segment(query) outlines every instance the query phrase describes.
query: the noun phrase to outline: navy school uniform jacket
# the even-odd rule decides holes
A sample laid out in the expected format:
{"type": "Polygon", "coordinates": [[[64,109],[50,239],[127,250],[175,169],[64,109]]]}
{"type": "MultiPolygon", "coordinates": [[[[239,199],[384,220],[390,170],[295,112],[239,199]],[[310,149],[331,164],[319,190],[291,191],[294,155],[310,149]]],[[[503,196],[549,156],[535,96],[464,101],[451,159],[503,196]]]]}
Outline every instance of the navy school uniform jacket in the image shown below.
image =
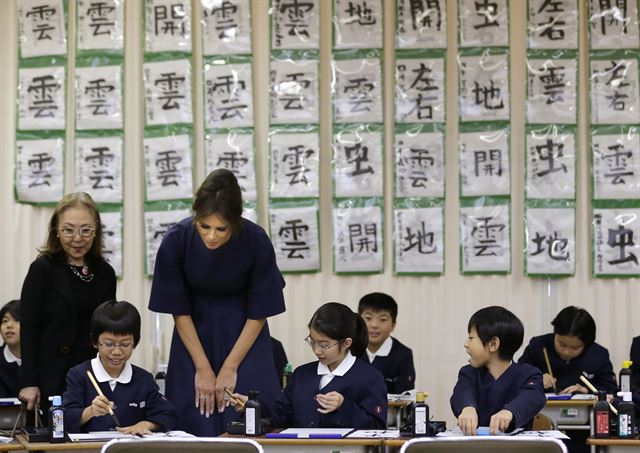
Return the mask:
{"type": "Polygon", "coordinates": [[[321,376],[317,374],[318,365],[317,361],[300,366],[294,371],[282,396],[276,403],[271,415],[273,426],[278,427],[382,429],[386,428],[387,412],[387,392],[383,377],[378,370],[361,360],[356,360],[351,368],[342,376],[336,376],[323,388],[319,389],[321,376]],[[336,411],[326,414],[318,412],[319,405],[315,400],[315,395],[328,393],[334,391],[339,393],[345,398],[342,404],[336,411]]]}
{"type": "Polygon", "coordinates": [[[547,372],[543,351],[543,347],[546,347],[554,376],[557,380],[556,389],[560,391],[572,385],[581,384],[580,377],[584,372],[587,379],[599,390],[604,390],[610,394],[615,394],[617,390],[616,378],[613,369],[608,350],[595,342],[586,348],[580,356],[568,361],[563,360],[557,353],[554,346],[554,333],[533,337],[530,341],[518,363],[528,363],[540,369],[543,373],[547,372]]]}
{"type": "Polygon", "coordinates": [[[486,367],[474,368],[468,364],[460,369],[450,402],[454,414],[457,418],[464,408],[470,406],[476,408],[478,416],[478,426],[489,426],[491,417],[498,412],[504,409],[508,410],[514,415],[508,431],[518,428],[530,429],[535,415],[542,409],[546,402],[546,398],[544,392],[542,375],[538,369],[530,365],[512,363],[496,381],[486,367]]]}
{"type": "MultiPolygon", "coordinates": [[[[396,339],[392,337],[392,345],[390,353],[386,356],[376,356],[371,364],[383,374],[387,388],[387,393],[394,394],[398,394],[408,390],[414,389],[415,383],[415,371],[412,353],[412,350],[396,339]]],[[[369,359],[366,351],[359,358],[369,363],[369,359]]]]}
{"type": "Polygon", "coordinates": [[[631,369],[632,370],[631,383],[633,395],[633,400],[635,405],[636,411],[636,415],[640,417],[640,336],[638,336],[633,339],[631,348],[630,353],[630,358],[633,362],[631,369]]]}
{"type": "Polygon", "coordinates": [[[0,398],[17,397],[20,390],[21,389],[19,376],[20,366],[15,362],[8,363],[4,355],[4,349],[8,346],[4,345],[0,349],[0,398]]]}
{"type": "MultiPolygon", "coordinates": [[[[145,370],[133,365],[131,381],[125,384],[118,382],[113,392],[108,382],[98,382],[104,396],[115,404],[114,412],[122,427],[130,426],[142,421],[149,421],[159,424],[162,431],[169,431],[175,428],[177,421],[177,414],[172,404],[159,393],[159,389],[152,375],[145,370]]],[[[91,359],[71,368],[67,375],[67,388],[63,396],[63,404],[68,432],[74,433],[79,432],[104,431],[115,429],[115,423],[112,417],[108,414],[104,416],[91,418],[88,422],[81,426],[80,421],[83,410],[91,404],[97,393],[88,378],[86,371],[91,369],[91,359]]]]}

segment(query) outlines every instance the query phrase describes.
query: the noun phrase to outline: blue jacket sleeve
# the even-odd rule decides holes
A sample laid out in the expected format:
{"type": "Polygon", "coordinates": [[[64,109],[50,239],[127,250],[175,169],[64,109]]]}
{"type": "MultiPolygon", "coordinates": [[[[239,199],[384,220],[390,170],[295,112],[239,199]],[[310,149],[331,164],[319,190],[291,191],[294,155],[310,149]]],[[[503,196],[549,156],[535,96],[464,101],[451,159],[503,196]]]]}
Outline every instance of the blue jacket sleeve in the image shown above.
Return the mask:
{"type": "Polygon", "coordinates": [[[334,412],[327,414],[327,418],[333,426],[348,427],[352,427],[358,429],[385,429],[387,420],[387,388],[381,373],[377,372],[365,382],[361,382],[364,396],[361,400],[357,401],[351,399],[345,398],[341,406],[334,412]]]}
{"type": "Polygon", "coordinates": [[[161,426],[160,431],[170,431],[175,429],[177,424],[177,413],[172,403],[167,400],[159,391],[159,387],[155,382],[151,374],[147,375],[150,379],[149,386],[151,390],[146,397],[147,416],[147,420],[160,425],[161,426]]]}
{"type": "Polygon", "coordinates": [[[87,379],[80,368],[82,366],[76,366],[69,371],[66,378],[66,390],[63,395],[62,399],[65,412],[65,421],[68,433],[82,433],[81,420],[82,413],[86,407],[85,402],[87,398],[87,390],[86,385],[87,379]]]}
{"type": "Polygon", "coordinates": [[[293,398],[293,394],[296,383],[296,372],[294,372],[290,377],[287,385],[278,401],[276,401],[275,405],[272,409],[265,405],[268,412],[264,415],[270,415],[272,419],[272,426],[283,428],[293,427],[293,417],[294,413],[293,398]]]}
{"type": "Polygon", "coordinates": [[[453,414],[457,418],[465,407],[471,406],[478,409],[476,378],[473,370],[470,366],[465,366],[460,369],[458,376],[458,380],[454,387],[452,395],[450,399],[450,403],[453,414]]]}
{"type": "Polygon", "coordinates": [[[405,391],[414,389],[415,385],[415,375],[416,375],[413,358],[412,351],[407,349],[406,353],[400,362],[400,366],[395,384],[391,393],[401,393],[405,391]]]}
{"type": "Polygon", "coordinates": [[[605,349],[605,356],[600,367],[596,372],[592,384],[599,390],[605,390],[609,394],[617,394],[617,387],[616,376],[613,370],[613,366],[611,362],[608,350],[605,349]]]}
{"type": "Polygon", "coordinates": [[[531,372],[521,384],[516,397],[505,404],[504,409],[509,410],[513,415],[512,425],[516,428],[521,428],[530,424],[536,414],[544,407],[546,400],[543,385],[543,379],[540,371],[532,368],[531,372]]]}

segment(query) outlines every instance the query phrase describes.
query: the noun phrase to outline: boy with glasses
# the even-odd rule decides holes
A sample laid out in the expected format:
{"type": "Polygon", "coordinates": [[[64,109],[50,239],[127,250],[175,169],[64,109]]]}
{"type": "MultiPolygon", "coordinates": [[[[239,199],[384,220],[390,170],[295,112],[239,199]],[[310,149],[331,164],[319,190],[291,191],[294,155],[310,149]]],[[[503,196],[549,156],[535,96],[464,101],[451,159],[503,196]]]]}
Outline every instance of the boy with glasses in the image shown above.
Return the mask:
{"type": "Polygon", "coordinates": [[[72,368],[67,375],[67,389],[63,396],[63,403],[66,413],[67,428],[69,432],[105,431],[115,429],[125,433],[136,434],[145,434],[155,431],[169,431],[175,428],[177,418],[176,411],[171,403],[164,398],[150,373],[128,362],[140,339],[140,328],[141,322],[138,310],[131,304],[125,301],[110,300],[97,307],[91,318],[91,341],[98,350],[97,357],[72,368]],[[87,374],[87,370],[93,374],[104,396],[98,395],[87,374]],[[116,417],[109,416],[110,407],[116,417]],[[116,427],[116,418],[122,426],[116,427]]]}

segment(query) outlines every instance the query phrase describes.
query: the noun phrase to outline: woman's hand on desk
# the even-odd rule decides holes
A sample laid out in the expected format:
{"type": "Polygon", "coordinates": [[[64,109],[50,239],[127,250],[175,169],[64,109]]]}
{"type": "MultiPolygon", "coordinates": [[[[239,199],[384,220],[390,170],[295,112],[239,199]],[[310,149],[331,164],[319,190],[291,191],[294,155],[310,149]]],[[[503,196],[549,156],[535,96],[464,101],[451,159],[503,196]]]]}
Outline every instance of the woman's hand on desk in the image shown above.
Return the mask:
{"type": "Polygon", "coordinates": [[[468,406],[463,409],[458,418],[458,425],[463,433],[466,435],[477,435],[478,419],[477,411],[473,406],[468,406]]]}
{"type": "Polygon", "coordinates": [[[568,387],[560,391],[559,394],[574,394],[578,393],[585,394],[589,393],[588,389],[585,387],[579,384],[575,384],[568,387]]]}
{"type": "Polygon", "coordinates": [[[119,427],[115,429],[120,432],[130,434],[138,435],[142,435],[151,434],[153,430],[160,428],[157,424],[149,421],[141,421],[134,425],[126,427],[119,427]]]}
{"type": "Polygon", "coordinates": [[[200,409],[200,414],[206,416],[207,418],[213,413],[216,403],[216,377],[210,366],[203,369],[196,369],[195,378],[195,407],[200,409]]]}
{"type": "Polygon", "coordinates": [[[27,410],[33,410],[35,405],[39,405],[41,396],[39,387],[35,386],[31,386],[29,387],[25,387],[20,390],[19,395],[19,399],[27,403],[27,410]]]}
{"type": "Polygon", "coordinates": [[[543,384],[545,389],[555,389],[556,387],[557,379],[552,377],[550,374],[546,373],[544,374],[543,375],[543,384]]]}
{"type": "Polygon", "coordinates": [[[315,399],[321,407],[316,410],[321,413],[326,414],[332,412],[336,410],[343,404],[344,398],[340,393],[333,391],[326,394],[317,394],[315,399]]]}

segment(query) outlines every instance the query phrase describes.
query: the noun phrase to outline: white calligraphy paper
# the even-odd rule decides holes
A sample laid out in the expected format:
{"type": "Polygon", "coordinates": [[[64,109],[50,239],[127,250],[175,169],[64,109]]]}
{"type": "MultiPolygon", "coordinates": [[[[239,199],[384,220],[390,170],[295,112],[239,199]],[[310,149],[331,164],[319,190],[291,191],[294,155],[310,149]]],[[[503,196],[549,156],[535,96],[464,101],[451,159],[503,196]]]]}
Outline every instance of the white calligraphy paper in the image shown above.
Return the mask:
{"type": "Polygon", "coordinates": [[[272,49],[319,49],[319,32],[320,0],[273,0],[271,10],[271,37],[272,49]]]}
{"type": "Polygon", "coordinates": [[[338,273],[361,272],[381,272],[383,268],[383,250],[382,211],[379,206],[355,207],[348,200],[333,207],[334,270],[338,273]]]}
{"type": "Polygon", "coordinates": [[[16,187],[17,199],[22,202],[47,203],[57,203],[62,197],[64,193],[64,141],[60,138],[51,138],[53,139],[27,140],[16,139],[16,187]]]}
{"type": "Polygon", "coordinates": [[[575,162],[576,150],[575,131],[560,131],[552,127],[544,129],[529,131],[526,136],[526,154],[527,158],[526,179],[526,197],[533,199],[574,199],[576,186],[575,177],[575,162]]]}
{"type": "Polygon", "coordinates": [[[231,131],[227,133],[208,133],[205,137],[205,161],[208,174],[218,168],[224,168],[233,172],[237,179],[242,191],[242,196],[245,201],[255,201],[257,198],[253,134],[249,133],[231,131]]]}
{"type": "Polygon", "coordinates": [[[613,134],[595,134],[591,136],[593,159],[593,199],[640,199],[640,139],[637,128],[630,128],[627,133],[613,134]]]}
{"type": "Polygon", "coordinates": [[[144,139],[146,201],[186,199],[193,197],[193,188],[191,148],[191,143],[189,135],[175,135],[162,137],[148,137],[144,139]]]}
{"type": "Polygon", "coordinates": [[[193,123],[192,108],[191,68],[190,61],[186,59],[145,63],[143,67],[145,91],[145,117],[146,125],[163,125],[179,123],[193,123]]]}
{"type": "Polygon", "coordinates": [[[592,59],[590,83],[591,87],[591,123],[596,124],[640,124],[640,103],[638,69],[638,59],[614,59],[600,60],[592,59]]]}
{"type": "Polygon", "coordinates": [[[640,276],[640,231],[640,209],[593,209],[594,255],[594,276],[606,276],[625,275],[640,276]]]}
{"type": "Polygon", "coordinates": [[[30,68],[20,68],[18,72],[18,130],[60,130],[65,128],[65,67],[59,66],[52,67],[30,68]]]}
{"type": "Polygon", "coordinates": [[[526,270],[528,274],[574,275],[575,271],[576,252],[575,243],[575,210],[571,208],[526,208],[526,229],[525,234],[527,246],[526,257],[526,270]]]}
{"type": "Polygon", "coordinates": [[[442,132],[432,132],[416,133],[406,132],[400,133],[396,131],[395,140],[395,197],[444,197],[444,137],[442,132]]]}
{"type": "Polygon", "coordinates": [[[394,209],[394,229],[395,273],[400,274],[431,273],[444,273],[444,224],[442,207],[432,207],[428,208],[394,209]]]}
{"type": "Polygon", "coordinates": [[[273,133],[270,137],[271,160],[270,158],[271,173],[270,198],[286,198],[319,197],[319,178],[320,150],[318,132],[312,133],[273,133]]]}
{"type": "Polygon", "coordinates": [[[334,0],[333,18],[334,26],[334,49],[382,48],[382,38],[383,34],[382,17],[382,0],[334,0]]]}
{"type": "Polygon", "coordinates": [[[460,162],[460,184],[462,196],[506,195],[510,195],[510,167],[509,134],[507,129],[460,133],[459,140],[460,162]]]}
{"type": "Polygon", "coordinates": [[[78,0],[77,5],[77,38],[79,50],[124,50],[124,0],[78,0]]]}
{"type": "Polygon", "coordinates": [[[590,12],[589,24],[590,40],[591,49],[640,49],[639,28],[638,3],[631,0],[588,0],[590,12]]]}
{"type": "Polygon", "coordinates": [[[123,276],[123,239],[122,235],[123,227],[123,215],[120,210],[115,212],[101,212],[100,215],[102,229],[103,243],[103,256],[113,268],[117,277],[120,278],[123,276]]]}
{"type": "Polygon", "coordinates": [[[76,137],[75,176],[75,190],[89,193],[96,203],[123,203],[123,183],[122,179],[123,165],[123,137],[101,137],[76,137]]]}
{"type": "Polygon", "coordinates": [[[146,0],[145,16],[146,32],[146,52],[163,52],[174,51],[191,52],[191,0],[146,0]]]}
{"type": "Polygon", "coordinates": [[[318,218],[318,207],[314,206],[269,208],[270,228],[270,233],[279,269],[284,272],[296,272],[316,270],[320,269],[319,233],[318,218]]]}
{"type": "Polygon", "coordinates": [[[528,79],[527,92],[527,122],[531,124],[577,124],[577,59],[546,59],[528,58],[527,63],[527,75],[528,79]]]}
{"type": "Polygon", "coordinates": [[[382,132],[342,131],[334,134],[334,173],[335,197],[360,197],[383,196],[383,150],[382,132]]]}
{"type": "Polygon", "coordinates": [[[528,47],[532,49],[578,49],[578,0],[528,0],[528,47]]]}
{"type": "Polygon", "coordinates": [[[225,128],[253,126],[253,105],[252,72],[251,64],[218,64],[206,63],[204,67],[204,85],[205,128],[225,128]]]}
{"type": "Polygon", "coordinates": [[[22,58],[55,55],[67,55],[67,46],[65,24],[65,12],[62,0],[18,0],[18,17],[20,52],[22,58]]]}
{"type": "Polygon", "coordinates": [[[145,211],[144,216],[145,227],[146,267],[146,276],[152,276],[153,274],[157,252],[163,239],[167,232],[172,226],[190,215],[189,209],[175,209],[177,210],[157,211],[145,211]]]}
{"type": "Polygon", "coordinates": [[[427,58],[423,59],[411,58],[397,58],[396,63],[396,123],[424,123],[445,122],[445,62],[443,58],[427,58]]]}
{"type": "Polygon", "coordinates": [[[343,123],[382,122],[383,115],[382,104],[382,84],[380,59],[375,58],[359,59],[335,60],[331,63],[333,67],[333,102],[335,123],[343,123]]]}
{"type": "Polygon", "coordinates": [[[203,45],[203,52],[205,56],[217,55],[246,54],[251,53],[251,0],[222,1],[218,0],[201,0],[203,45]]]}
{"type": "Polygon", "coordinates": [[[508,7],[507,0],[485,0],[481,1],[463,1],[459,2],[459,24],[460,47],[505,47],[509,45],[509,40],[508,7]]]}
{"type": "Polygon", "coordinates": [[[95,129],[123,129],[122,96],[122,66],[117,65],[113,66],[87,67],[75,67],[76,106],[76,129],[80,130],[95,129]]]}
{"type": "Polygon", "coordinates": [[[419,49],[446,48],[446,0],[397,0],[397,49],[419,49]]]}
{"type": "Polygon", "coordinates": [[[510,230],[509,205],[496,205],[494,206],[485,206],[463,207],[460,212],[461,232],[461,246],[462,250],[461,265],[463,272],[510,272],[510,230]]]}
{"type": "Polygon", "coordinates": [[[270,75],[270,108],[271,124],[304,123],[318,123],[319,100],[318,95],[318,68],[319,62],[315,60],[272,60],[270,75]]]}
{"type": "Polygon", "coordinates": [[[481,56],[459,56],[460,72],[459,88],[460,120],[465,121],[509,120],[510,116],[509,99],[509,83],[508,56],[504,54],[494,55],[485,54],[481,56]]]}

